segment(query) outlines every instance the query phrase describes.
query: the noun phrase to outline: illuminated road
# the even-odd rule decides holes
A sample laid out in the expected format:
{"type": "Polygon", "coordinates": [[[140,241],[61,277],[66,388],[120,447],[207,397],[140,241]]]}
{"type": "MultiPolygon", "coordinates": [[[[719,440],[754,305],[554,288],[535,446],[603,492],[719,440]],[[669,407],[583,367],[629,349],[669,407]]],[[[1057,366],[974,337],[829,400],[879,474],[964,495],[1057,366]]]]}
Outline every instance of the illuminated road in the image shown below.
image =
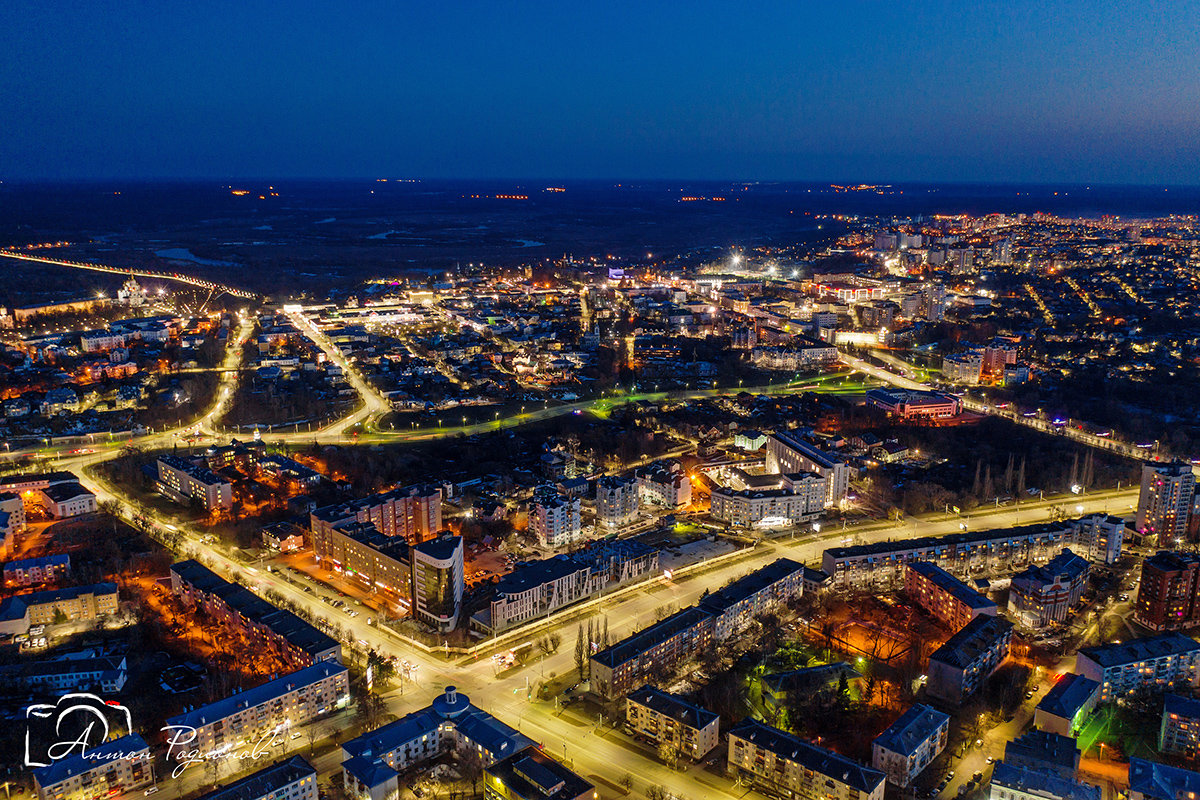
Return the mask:
{"type": "Polygon", "coordinates": [[[182,274],[133,268],[120,268],[94,263],[51,258],[10,250],[0,250],[0,257],[12,258],[25,261],[119,275],[128,275],[172,281],[228,294],[235,297],[252,300],[259,299],[260,295],[238,288],[182,274]]]}

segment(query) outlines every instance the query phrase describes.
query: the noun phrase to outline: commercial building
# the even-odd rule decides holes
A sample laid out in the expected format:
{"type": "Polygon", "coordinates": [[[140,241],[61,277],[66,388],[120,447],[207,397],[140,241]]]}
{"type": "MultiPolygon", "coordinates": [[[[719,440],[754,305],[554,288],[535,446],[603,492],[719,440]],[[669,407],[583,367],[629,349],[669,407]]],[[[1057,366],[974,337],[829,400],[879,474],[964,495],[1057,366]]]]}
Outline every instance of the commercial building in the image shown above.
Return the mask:
{"type": "Polygon", "coordinates": [[[1075,672],[1100,683],[1100,702],[1107,702],[1142,689],[1160,690],[1195,686],[1200,668],[1200,643],[1178,632],[1172,632],[1144,638],[1080,649],[1077,654],[1075,672]]]}
{"type": "Polygon", "coordinates": [[[543,487],[534,494],[529,515],[529,527],[544,547],[554,548],[566,546],[582,538],[581,515],[581,500],[577,497],[569,497],[547,487],[543,487]]]}
{"type": "Polygon", "coordinates": [[[635,688],[657,673],[670,670],[687,659],[705,651],[713,642],[713,615],[708,611],[690,606],[662,620],[593,655],[590,660],[592,690],[601,696],[610,699],[626,696],[635,688]]]}
{"type": "Polygon", "coordinates": [[[1034,714],[1034,724],[1037,728],[1066,736],[1073,736],[1083,725],[1098,703],[1100,695],[1100,684],[1096,681],[1075,673],[1068,673],[1060,678],[1036,706],[1034,714]]]}
{"type": "Polygon", "coordinates": [[[954,395],[933,391],[901,389],[897,388],[876,388],[868,391],[866,395],[870,404],[901,420],[922,420],[933,421],[947,419],[958,416],[962,411],[962,401],[954,395]]]}
{"type": "Polygon", "coordinates": [[[668,508],[680,508],[690,504],[692,497],[691,481],[678,462],[672,461],[668,462],[658,461],[637,469],[635,473],[641,503],[668,508]]]}
{"type": "Polygon", "coordinates": [[[714,520],[728,523],[735,527],[748,528],[767,525],[791,525],[816,519],[824,512],[827,494],[826,479],[812,473],[786,475],[788,487],[773,489],[748,489],[714,488],[711,493],[710,515],[714,520]]]}
{"type": "Polygon", "coordinates": [[[391,537],[382,533],[370,522],[347,521],[327,529],[314,548],[314,552],[321,566],[352,580],[370,591],[378,591],[411,601],[411,547],[403,537],[391,537]]]}
{"type": "Polygon", "coordinates": [[[449,752],[473,753],[485,767],[535,746],[535,742],[472,704],[467,696],[448,686],[430,705],[343,744],[343,780],[348,795],[359,800],[386,800],[395,796],[400,786],[400,772],[449,752]]]}
{"type": "Polygon", "coordinates": [[[596,517],[599,524],[608,529],[616,529],[627,525],[636,520],[639,512],[639,491],[636,479],[613,476],[604,476],[596,481],[596,517]]]}
{"type": "Polygon", "coordinates": [[[1180,755],[1193,760],[1200,752],[1200,702],[1194,698],[1168,693],[1164,697],[1160,726],[1158,748],[1161,752],[1180,755]]]}
{"type": "Polygon", "coordinates": [[[635,540],[601,540],[574,552],[524,564],[499,579],[489,605],[471,618],[471,626],[486,633],[498,633],[518,624],[543,617],[607,590],[656,574],[659,568],[659,551],[635,540]]]}
{"type": "Polygon", "coordinates": [[[790,433],[777,432],[768,437],[765,464],[767,472],[786,474],[809,472],[815,474],[826,480],[826,495],[824,503],[826,507],[839,506],[846,497],[849,488],[850,466],[838,456],[823,451],[814,445],[790,433]]]}
{"type": "Polygon", "coordinates": [[[970,352],[960,354],[948,355],[943,358],[941,371],[943,379],[950,383],[970,385],[977,385],[980,381],[984,366],[984,357],[977,353],[970,352]]]}
{"type": "Polygon", "coordinates": [[[246,588],[226,581],[194,559],[172,564],[170,576],[172,591],[192,603],[203,606],[209,615],[235,627],[252,640],[278,647],[300,665],[307,665],[322,661],[340,661],[341,644],[288,610],[282,609],[259,597],[246,588]]]}
{"type": "Polygon", "coordinates": [[[233,504],[232,493],[232,484],[206,467],[191,462],[179,456],[168,454],[159,457],[156,462],[158,475],[157,486],[161,493],[178,503],[187,505],[194,501],[207,511],[211,512],[231,509],[233,504]]]}
{"type": "Polygon", "coordinates": [[[403,538],[412,544],[434,537],[442,528],[442,491],[440,487],[429,485],[414,485],[393,489],[363,498],[319,509],[310,513],[310,527],[313,535],[314,547],[318,547],[333,528],[349,522],[371,523],[386,536],[403,538]]]}
{"type": "Polygon", "coordinates": [[[906,787],[946,748],[950,716],[924,704],[914,704],[874,740],[872,746],[872,765],[886,775],[888,781],[898,787],[906,787]]]}
{"type": "Polygon", "coordinates": [[[317,770],[301,756],[292,757],[268,766],[246,777],[201,796],[198,800],[318,800],[317,770]]]}
{"type": "Polygon", "coordinates": [[[1128,800],[1184,800],[1200,795],[1200,773],[1139,758],[1131,758],[1129,763],[1128,800]]]}
{"type": "Polygon", "coordinates": [[[105,693],[114,694],[122,690],[128,678],[127,662],[124,656],[90,658],[65,658],[57,660],[0,665],[0,685],[10,690],[25,691],[32,689],[48,690],[56,693],[97,689],[105,693]]]}
{"type": "Polygon", "coordinates": [[[913,603],[949,625],[956,632],[980,614],[997,615],[997,608],[995,603],[935,564],[921,561],[907,564],[904,592],[913,603]]]}
{"type": "Polygon", "coordinates": [[[1136,522],[1136,528],[1140,533],[1158,535],[1160,544],[1166,544],[1185,537],[1193,510],[1196,478],[1190,464],[1182,462],[1163,463],[1147,462],[1143,466],[1136,522]]]}
{"type": "Polygon", "coordinates": [[[19,533],[25,526],[25,510],[39,507],[52,517],[62,519],[97,511],[96,496],[80,484],[77,476],[69,471],[42,473],[23,473],[0,478],[0,512],[7,512],[14,515],[9,522],[19,533]],[[9,495],[18,495],[21,500],[19,512],[17,505],[9,495]]]}
{"type": "Polygon", "coordinates": [[[76,482],[65,482],[52,485],[37,491],[40,503],[48,515],[57,519],[63,519],[91,513],[97,511],[97,500],[95,494],[76,482]]]}
{"type": "Polygon", "coordinates": [[[717,746],[719,737],[719,715],[688,702],[679,696],[645,685],[629,694],[626,699],[625,731],[630,735],[647,739],[657,745],[667,744],[694,761],[698,761],[717,746]]]}
{"type": "Polygon", "coordinates": [[[98,584],[43,591],[11,596],[0,602],[0,634],[15,635],[25,633],[32,626],[91,620],[114,614],[118,611],[119,598],[116,583],[100,583],[98,584]]]}
{"type": "Polygon", "coordinates": [[[995,765],[992,772],[988,800],[1102,800],[1103,796],[1100,787],[1082,783],[1071,778],[1066,778],[1049,771],[1018,766],[1002,761],[995,765]]]}
{"type": "Polygon", "coordinates": [[[438,538],[421,542],[412,547],[412,608],[414,618],[431,626],[439,631],[446,632],[456,628],[461,613],[464,587],[464,550],[461,536],[442,534],[438,538]]]}
{"type": "Polygon", "coordinates": [[[980,615],[973,619],[930,656],[927,672],[928,677],[926,689],[930,696],[956,706],[975,693],[1008,656],[1013,625],[999,616],[980,615]]]}
{"type": "Polygon", "coordinates": [[[1200,557],[1193,553],[1168,551],[1164,550],[1144,559],[1134,610],[1136,620],[1141,624],[1155,631],[1182,629],[1200,624],[1200,557]]]}
{"type": "Polygon", "coordinates": [[[1016,566],[1048,560],[1070,545],[1092,562],[1111,564],[1119,560],[1124,531],[1124,520],[1101,514],[1060,522],[882,542],[870,544],[829,548],[823,552],[822,571],[830,575],[835,586],[889,586],[905,578],[905,565],[918,561],[930,561],[957,576],[1004,573],[1016,566]]]}
{"type": "Polygon", "coordinates": [[[71,570],[69,554],[59,554],[47,556],[14,560],[5,564],[3,570],[3,583],[5,587],[28,586],[60,580],[68,576],[71,570]]]}
{"type": "Polygon", "coordinates": [[[495,763],[485,769],[485,800],[595,800],[599,797],[594,785],[547,755],[539,748],[531,747],[513,756],[495,763]]]}
{"type": "Polygon", "coordinates": [[[728,738],[727,770],[729,775],[745,781],[769,794],[797,800],[882,800],[886,784],[884,772],[864,766],[834,752],[802,740],[750,718],[731,729],[728,738]]]}
{"type": "Polygon", "coordinates": [[[804,565],[790,559],[781,558],[730,583],[700,600],[697,606],[713,615],[712,634],[718,641],[722,641],[745,628],[757,616],[777,603],[785,603],[802,596],[804,585],[804,565]]]}
{"type": "Polygon", "coordinates": [[[154,783],[153,758],[144,739],[135,732],[108,741],[81,754],[75,754],[33,771],[34,785],[39,800],[95,800],[99,798],[116,797],[148,787],[154,783]]]}
{"type": "Polygon", "coordinates": [[[347,706],[349,699],[349,670],[337,662],[319,662],[242,692],[169,718],[166,722],[167,737],[187,746],[207,752],[228,747],[232,749],[256,743],[264,737],[306,724],[347,706]]]}
{"type": "Polygon", "coordinates": [[[1038,628],[1065,621],[1071,608],[1078,603],[1087,587],[1091,563],[1065,548],[1061,553],[1044,565],[1031,565],[1012,578],[1009,597],[1009,614],[1027,627],[1038,628]]]}

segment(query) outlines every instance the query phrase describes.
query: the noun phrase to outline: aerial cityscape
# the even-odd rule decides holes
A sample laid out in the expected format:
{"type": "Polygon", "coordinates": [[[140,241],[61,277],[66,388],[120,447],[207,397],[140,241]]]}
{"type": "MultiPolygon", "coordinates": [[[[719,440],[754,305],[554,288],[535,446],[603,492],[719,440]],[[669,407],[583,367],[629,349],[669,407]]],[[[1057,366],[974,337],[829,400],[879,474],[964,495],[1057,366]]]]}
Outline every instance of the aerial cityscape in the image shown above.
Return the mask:
{"type": "Polygon", "coordinates": [[[577,8],[527,3],[390,9],[204,9],[69,4],[0,10],[13,115],[0,154],[0,774],[7,800],[477,800],[1194,800],[1200,791],[1200,86],[1200,7],[1192,2],[1141,12],[1065,2],[1027,8],[734,6],[577,8]],[[39,57],[66,44],[96,59],[77,63],[39,57]],[[1093,37],[1129,56],[1114,67],[1093,37]]]}

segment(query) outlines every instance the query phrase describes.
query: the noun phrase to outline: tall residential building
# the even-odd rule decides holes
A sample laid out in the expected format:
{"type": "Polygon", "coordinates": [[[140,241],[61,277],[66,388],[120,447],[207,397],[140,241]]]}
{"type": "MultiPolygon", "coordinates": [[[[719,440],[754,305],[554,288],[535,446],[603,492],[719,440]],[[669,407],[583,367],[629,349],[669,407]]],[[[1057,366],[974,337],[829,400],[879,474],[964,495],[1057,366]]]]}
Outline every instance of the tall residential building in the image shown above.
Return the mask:
{"type": "Polygon", "coordinates": [[[908,563],[906,574],[905,594],[917,605],[948,624],[955,632],[979,615],[997,615],[997,607],[995,603],[937,565],[927,562],[908,563]]]}
{"type": "Polygon", "coordinates": [[[1197,598],[1200,593],[1200,557],[1192,553],[1167,551],[1163,550],[1144,560],[1134,611],[1136,620],[1141,624],[1155,631],[1187,628],[1200,623],[1200,603],[1197,598]]]}
{"type": "Polygon", "coordinates": [[[883,800],[886,782],[884,773],[752,719],[748,719],[730,729],[728,741],[727,772],[773,795],[801,800],[883,800]]]}
{"type": "Polygon", "coordinates": [[[529,526],[543,546],[553,548],[568,546],[582,537],[581,519],[581,502],[579,498],[566,496],[544,486],[536,492],[530,509],[529,526]]]}
{"type": "Polygon", "coordinates": [[[845,499],[849,488],[850,467],[841,457],[823,451],[814,445],[790,433],[778,432],[768,437],[765,467],[768,472],[785,474],[809,472],[816,474],[827,480],[825,503],[827,507],[837,506],[845,499]]]}
{"type": "Polygon", "coordinates": [[[608,529],[615,529],[629,524],[637,519],[639,508],[639,490],[635,479],[616,476],[603,476],[596,482],[596,514],[598,523],[608,529]]]}
{"type": "Polygon", "coordinates": [[[315,547],[319,547],[321,542],[335,526],[349,522],[369,522],[388,537],[402,537],[411,544],[433,538],[442,528],[441,502],[442,492],[440,487],[429,485],[415,485],[397,488],[356,500],[319,509],[310,514],[310,523],[315,547]]]}
{"type": "Polygon", "coordinates": [[[677,508],[690,505],[692,496],[691,481],[678,462],[672,461],[657,461],[640,468],[635,471],[641,501],[649,504],[670,508],[677,508]]]}
{"type": "Polygon", "coordinates": [[[412,565],[412,609],[415,618],[430,625],[443,632],[452,630],[456,627],[461,613],[464,589],[464,550],[461,536],[443,534],[436,539],[425,541],[413,546],[411,553],[412,565]]]}
{"type": "Polygon", "coordinates": [[[1180,539],[1186,534],[1193,507],[1196,479],[1190,465],[1182,462],[1167,463],[1144,463],[1142,470],[1142,478],[1136,525],[1138,531],[1145,534],[1158,534],[1160,544],[1167,544],[1169,539],[1180,539]]]}

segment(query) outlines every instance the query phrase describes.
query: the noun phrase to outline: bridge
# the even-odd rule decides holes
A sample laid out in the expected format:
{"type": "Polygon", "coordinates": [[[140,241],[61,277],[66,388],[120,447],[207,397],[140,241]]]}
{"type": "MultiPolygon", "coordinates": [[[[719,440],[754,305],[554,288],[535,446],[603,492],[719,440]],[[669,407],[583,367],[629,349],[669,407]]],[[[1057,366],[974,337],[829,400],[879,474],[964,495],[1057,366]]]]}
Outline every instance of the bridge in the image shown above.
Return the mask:
{"type": "Polygon", "coordinates": [[[10,258],[25,261],[119,275],[127,275],[173,281],[219,293],[225,293],[235,297],[251,300],[259,300],[261,296],[250,291],[179,273],[171,273],[162,271],[131,268],[120,268],[95,263],[51,258],[8,249],[0,249],[0,257],[10,258]]]}

